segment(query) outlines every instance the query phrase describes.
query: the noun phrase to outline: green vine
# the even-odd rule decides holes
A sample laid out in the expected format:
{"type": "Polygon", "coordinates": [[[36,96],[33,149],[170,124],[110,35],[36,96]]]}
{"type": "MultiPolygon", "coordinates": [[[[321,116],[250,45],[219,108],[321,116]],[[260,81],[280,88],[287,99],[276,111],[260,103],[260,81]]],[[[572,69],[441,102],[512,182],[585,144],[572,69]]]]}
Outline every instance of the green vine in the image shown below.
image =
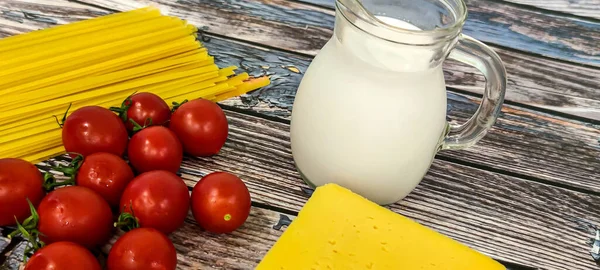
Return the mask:
{"type": "Polygon", "coordinates": [[[63,128],[65,122],[67,117],[67,115],[72,106],[72,103],[70,103],[67,109],[63,115],[62,119],[60,121],[56,115],[53,115],[58,125],[62,128],[63,128]]]}
{"type": "Polygon", "coordinates": [[[125,209],[126,206],[122,207],[124,211],[118,216],[117,222],[114,223],[114,227],[118,228],[126,232],[140,227],[139,220],[134,214],[133,207],[132,209],[132,205],[130,202],[129,209],[130,212],[126,212],[125,209]]]}
{"type": "Polygon", "coordinates": [[[75,180],[78,172],[82,164],[83,164],[84,158],[81,154],[75,153],[68,153],[77,156],[73,159],[68,166],[64,166],[60,165],[52,168],[52,169],[63,173],[65,177],[69,177],[69,179],[64,181],[58,182],[54,176],[48,172],[44,174],[44,179],[43,188],[48,192],[54,190],[56,187],[72,185],[75,185],[75,180]]]}
{"type": "Polygon", "coordinates": [[[125,124],[128,120],[127,110],[131,107],[133,102],[131,97],[137,93],[137,91],[127,97],[122,103],[120,107],[110,107],[109,109],[114,112],[118,113],[119,116],[125,124]]]}
{"type": "Polygon", "coordinates": [[[30,209],[31,215],[21,223],[15,218],[17,226],[17,229],[7,236],[11,239],[19,236],[23,238],[28,242],[27,246],[24,251],[23,260],[25,261],[38,250],[45,246],[45,243],[38,239],[41,234],[37,229],[39,221],[39,216],[35,208],[29,199],[27,199],[28,204],[30,209]]]}
{"type": "Polygon", "coordinates": [[[135,133],[150,126],[152,126],[153,123],[152,118],[148,118],[144,121],[144,125],[142,126],[140,125],[132,119],[130,117],[129,122],[131,122],[133,126],[133,132],[135,133]]]}
{"type": "Polygon", "coordinates": [[[180,106],[188,102],[188,100],[186,99],[184,100],[180,103],[173,101],[172,104],[173,106],[171,112],[175,112],[180,106]]]}

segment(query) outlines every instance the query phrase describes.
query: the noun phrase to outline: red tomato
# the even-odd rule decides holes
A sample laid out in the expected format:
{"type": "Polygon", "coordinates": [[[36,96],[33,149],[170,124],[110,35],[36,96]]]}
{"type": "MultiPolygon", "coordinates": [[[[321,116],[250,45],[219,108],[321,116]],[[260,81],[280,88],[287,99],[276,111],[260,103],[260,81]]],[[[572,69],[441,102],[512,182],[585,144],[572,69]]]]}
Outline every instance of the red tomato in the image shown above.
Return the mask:
{"type": "Polygon", "coordinates": [[[78,270],[101,270],[100,264],[90,251],[81,246],[71,242],[57,242],[46,246],[39,250],[30,258],[25,267],[25,270],[57,270],[61,269],[78,270]]]}
{"type": "Polygon", "coordinates": [[[43,198],[37,210],[39,215],[38,229],[40,233],[40,238],[43,242],[48,243],[63,241],[73,242],[84,246],[88,248],[93,248],[105,243],[110,238],[113,224],[112,219],[112,212],[107,202],[99,195],[90,189],[85,187],[75,186],[68,186],[51,192],[43,198]]]}
{"type": "Polygon", "coordinates": [[[176,269],[177,261],[177,256],[175,248],[171,241],[163,234],[158,230],[151,228],[138,228],[126,233],[118,239],[111,249],[108,256],[107,265],[107,270],[172,270],[176,269]]]}
{"type": "Polygon", "coordinates": [[[249,215],[251,204],[251,200],[249,192],[246,186],[241,179],[232,174],[223,172],[216,172],[203,177],[195,186],[192,192],[191,199],[191,204],[192,212],[199,225],[209,232],[218,233],[228,233],[234,231],[244,223],[249,215]]]}
{"type": "Polygon", "coordinates": [[[173,232],[182,225],[187,215],[189,208],[189,192],[187,186],[180,177],[171,172],[165,171],[150,171],[142,174],[135,178],[126,188],[121,199],[121,211],[130,213],[133,208],[133,214],[139,221],[141,227],[149,227],[154,228],[166,234],[173,232]]]}
{"type": "Polygon", "coordinates": [[[76,178],[77,185],[90,188],[101,196],[113,207],[118,207],[122,193],[127,185],[134,177],[133,171],[125,161],[120,157],[110,153],[94,153],[84,158],[84,160],[79,169],[76,178]]]}
{"type": "Polygon", "coordinates": [[[62,131],[62,138],[63,144],[67,152],[79,153],[84,156],[99,152],[106,152],[121,156],[123,155],[127,146],[128,138],[128,133],[121,119],[115,114],[109,110],[98,106],[87,106],[79,109],[69,115],[64,123],[62,131]]]}
{"type": "Polygon", "coordinates": [[[125,122],[126,128],[132,133],[134,126],[129,119],[131,119],[141,126],[148,124],[147,120],[151,119],[151,125],[163,125],[167,123],[171,116],[171,111],[169,106],[165,101],[155,94],[146,92],[142,93],[137,93],[130,97],[131,102],[126,101],[124,105],[127,110],[121,114],[125,122]]]}
{"type": "Polygon", "coordinates": [[[37,206],[44,196],[44,191],[42,187],[44,181],[42,175],[35,166],[28,162],[18,159],[6,158],[8,159],[0,159],[0,226],[8,226],[16,224],[15,217],[21,222],[31,215],[27,199],[31,201],[34,206],[37,206]]]}
{"type": "Polygon", "coordinates": [[[169,128],[175,132],[182,143],[185,152],[191,155],[198,156],[210,156],[218,153],[226,141],[228,134],[228,124],[227,119],[222,109],[214,102],[202,99],[187,102],[180,106],[172,115],[169,128]]]}
{"type": "Polygon", "coordinates": [[[160,126],[156,126],[143,129],[137,133],[131,138],[128,149],[128,157],[130,162],[139,174],[140,173],[156,170],[166,170],[174,173],[178,171],[183,158],[183,153],[181,144],[175,134],[167,128],[160,126]]]}

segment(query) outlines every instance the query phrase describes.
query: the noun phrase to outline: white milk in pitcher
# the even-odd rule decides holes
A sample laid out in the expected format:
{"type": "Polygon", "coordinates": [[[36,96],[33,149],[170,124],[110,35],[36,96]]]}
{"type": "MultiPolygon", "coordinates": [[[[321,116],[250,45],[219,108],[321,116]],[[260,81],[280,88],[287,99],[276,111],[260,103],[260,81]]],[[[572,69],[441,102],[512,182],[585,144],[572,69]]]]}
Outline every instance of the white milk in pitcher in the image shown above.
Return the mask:
{"type": "MultiPolygon", "coordinates": [[[[391,204],[405,197],[420,181],[428,169],[435,154],[446,123],[446,99],[445,84],[441,66],[429,67],[428,60],[434,52],[415,46],[398,45],[365,33],[347,23],[337,26],[336,35],[324,47],[311,64],[302,81],[295,99],[292,116],[291,136],[293,156],[297,166],[306,181],[318,186],[328,183],[336,183],[350,189],[379,204],[391,204]]],[[[402,28],[418,30],[414,25],[391,18],[379,17],[382,21],[402,28]]]]}

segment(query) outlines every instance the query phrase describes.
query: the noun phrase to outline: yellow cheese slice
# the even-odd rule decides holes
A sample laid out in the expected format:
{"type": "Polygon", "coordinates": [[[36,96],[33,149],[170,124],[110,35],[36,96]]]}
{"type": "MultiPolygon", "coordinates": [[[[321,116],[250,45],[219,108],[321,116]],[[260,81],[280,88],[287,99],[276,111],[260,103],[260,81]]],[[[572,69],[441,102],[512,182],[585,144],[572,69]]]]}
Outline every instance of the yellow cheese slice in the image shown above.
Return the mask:
{"type": "Polygon", "coordinates": [[[266,255],[256,269],[261,270],[297,270],[324,269],[344,270],[359,269],[416,270],[503,270],[504,266],[488,257],[450,238],[419,224],[412,220],[378,205],[333,183],[318,188],[289,227],[266,255]]]}

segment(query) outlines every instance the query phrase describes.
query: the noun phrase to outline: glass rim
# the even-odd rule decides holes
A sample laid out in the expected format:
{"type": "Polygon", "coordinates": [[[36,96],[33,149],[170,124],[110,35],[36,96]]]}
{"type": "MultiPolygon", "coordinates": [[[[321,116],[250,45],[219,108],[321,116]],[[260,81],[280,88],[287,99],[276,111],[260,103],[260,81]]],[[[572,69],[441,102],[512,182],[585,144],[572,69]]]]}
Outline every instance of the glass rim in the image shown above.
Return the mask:
{"type": "Polygon", "coordinates": [[[354,1],[359,8],[363,10],[365,15],[356,14],[353,10],[343,3],[344,0],[336,0],[336,10],[340,11],[346,21],[350,22],[352,25],[365,32],[372,35],[377,36],[366,31],[366,30],[352,22],[345,13],[349,11],[357,18],[366,23],[376,27],[384,27],[399,34],[406,34],[423,36],[425,37],[440,38],[444,40],[451,39],[459,35],[466,20],[468,15],[468,12],[466,4],[464,0],[456,0],[458,4],[457,16],[455,21],[447,27],[441,28],[436,28],[429,30],[414,30],[398,27],[385,23],[369,12],[359,0],[346,0],[349,1],[354,1]],[[375,21],[380,25],[375,25],[365,19],[363,16],[368,16],[368,19],[375,21]],[[339,9],[341,5],[343,8],[339,9]]]}

